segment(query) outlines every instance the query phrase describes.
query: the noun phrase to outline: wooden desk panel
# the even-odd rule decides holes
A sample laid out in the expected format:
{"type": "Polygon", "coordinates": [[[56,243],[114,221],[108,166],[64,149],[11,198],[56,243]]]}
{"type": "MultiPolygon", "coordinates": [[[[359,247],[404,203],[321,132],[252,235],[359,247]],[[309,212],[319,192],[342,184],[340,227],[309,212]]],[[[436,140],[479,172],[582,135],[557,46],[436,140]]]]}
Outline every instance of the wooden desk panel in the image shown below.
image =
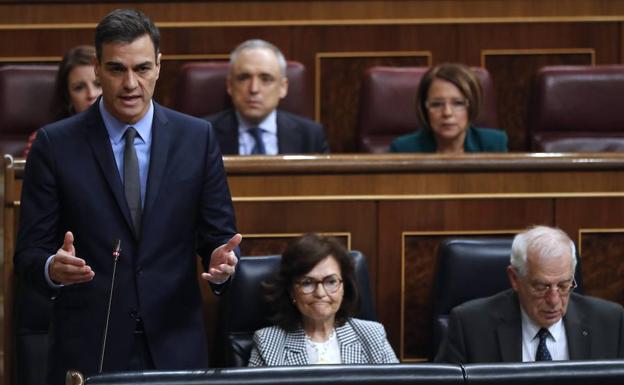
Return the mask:
{"type": "Polygon", "coordinates": [[[512,194],[563,196],[576,193],[583,195],[594,193],[620,193],[624,191],[624,157],[619,154],[537,154],[510,153],[506,154],[466,154],[462,156],[408,154],[352,155],[224,157],[232,196],[238,200],[279,200],[294,197],[300,200],[326,199],[333,195],[337,199],[433,199],[432,195],[443,195],[463,197],[474,197],[479,194],[492,198],[507,198],[512,194]]]}

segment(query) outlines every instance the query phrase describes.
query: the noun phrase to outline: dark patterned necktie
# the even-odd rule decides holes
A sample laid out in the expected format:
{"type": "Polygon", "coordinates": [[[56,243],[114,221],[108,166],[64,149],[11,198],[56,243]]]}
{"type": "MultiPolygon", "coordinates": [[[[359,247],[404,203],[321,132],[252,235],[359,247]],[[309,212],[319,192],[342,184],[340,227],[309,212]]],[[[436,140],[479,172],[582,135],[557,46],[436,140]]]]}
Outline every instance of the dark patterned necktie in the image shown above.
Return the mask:
{"type": "Polygon", "coordinates": [[[125,195],[130,211],[136,236],[140,236],[141,216],[142,212],[141,201],[141,192],[138,160],[134,144],[134,139],[137,134],[136,130],[132,127],[128,127],[125,134],[124,165],[124,189],[125,195]]]}
{"type": "Polygon", "coordinates": [[[536,353],[535,361],[552,361],[551,355],[546,345],[546,339],[550,334],[548,330],[542,327],[537,333],[537,337],[539,337],[539,342],[536,353]]]}
{"type": "Polygon", "coordinates": [[[256,127],[249,129],[249,131],[250,135],[251,134],[255,141],[255,145],[252,149],[251,154],[266,154],[266,152],[264,144],[262,138],[261,131],[260,127],[256,127]]]}

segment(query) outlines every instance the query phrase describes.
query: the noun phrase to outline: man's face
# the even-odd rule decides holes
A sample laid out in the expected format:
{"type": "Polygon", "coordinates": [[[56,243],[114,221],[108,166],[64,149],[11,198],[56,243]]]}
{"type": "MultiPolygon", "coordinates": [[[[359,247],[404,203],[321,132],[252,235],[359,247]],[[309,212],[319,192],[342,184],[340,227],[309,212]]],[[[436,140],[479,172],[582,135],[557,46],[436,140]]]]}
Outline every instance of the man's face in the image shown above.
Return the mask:
{"type": "Polygon", "coordinates": [[[270,49],[261,48],[245,49],[239,53],[230,70],[227,81],[227,90],[231,97],[235,108],[242,117],[250,123],[255,124],[259,123],[267,117],[277,106],[280,100],[286,96],[288,86],[287,79],[281,73],[277,57],[270,49]]]}
{"type": "Polygon", "coordinates": [[[130,43],[119,43],[115,42],[102,44],[101,62],[96,59],[95,72],[101,84],[104,103],[107,110],[116,118],[122,122],[129,124],[134,124],[144,116],[148,109],[152,98],[156,82],[159,76],[160,64],[160,53],[156,57],[155,49],[150,37],[146,34],[130,43]]]}
{"type": "Polygon", "coordinates": [[[572,268],[570,252],[555,258],[540,258],[534,253],[529,252],[527,260],[527,276],[520,276],[512,266],[508,266],[508,273],[513,289],[517,292],[521,306],[534,323],[541,327],[548,328],[560,320],[566,313],[570,292],[562,293],[573,282],[574,274],[572,268]]]}

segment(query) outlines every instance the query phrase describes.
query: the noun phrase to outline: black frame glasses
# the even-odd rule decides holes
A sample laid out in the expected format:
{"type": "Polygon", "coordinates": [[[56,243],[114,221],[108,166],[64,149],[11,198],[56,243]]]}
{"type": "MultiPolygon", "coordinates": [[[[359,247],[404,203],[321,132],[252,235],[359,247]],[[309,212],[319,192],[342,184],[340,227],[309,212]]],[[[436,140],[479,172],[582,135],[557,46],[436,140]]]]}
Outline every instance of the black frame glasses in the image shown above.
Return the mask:
{"type": "Polygon", "coordinates": [[[319,284],[323,284],[322,285],[327,294],[332,294],[338,291],[343,281],[338,275],[334,274],[322,278],[322,280],[318,280],[310,277],[305,277],[294,283],[299,287],[299,288],[302,293],[306,294],[310,294],[316,291],[319,284]]]}

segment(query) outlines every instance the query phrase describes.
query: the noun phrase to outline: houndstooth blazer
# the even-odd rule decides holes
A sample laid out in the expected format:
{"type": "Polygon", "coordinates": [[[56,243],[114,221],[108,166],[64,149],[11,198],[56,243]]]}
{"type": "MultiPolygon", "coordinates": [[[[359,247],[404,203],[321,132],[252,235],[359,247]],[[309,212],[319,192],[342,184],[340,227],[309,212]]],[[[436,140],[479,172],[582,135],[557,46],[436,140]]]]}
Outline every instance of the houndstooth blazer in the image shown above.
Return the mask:
{"type": "MultiPolygon", "coordinates": [[[[351,318],[343,325],[336,328],[336,334],[340,347],[341,363],[350,364],[398,363],[399,362],[392,348],[387,340],[383,325],[376,322],[351,318]]],[[[305,335],[303,328],[293,332],[288,332],[277,326],[271,326],[256,331],[253,338],[254,344],[248,366],[275,366],[298,365],[309,365],[305,342],[305,335]]]]}

